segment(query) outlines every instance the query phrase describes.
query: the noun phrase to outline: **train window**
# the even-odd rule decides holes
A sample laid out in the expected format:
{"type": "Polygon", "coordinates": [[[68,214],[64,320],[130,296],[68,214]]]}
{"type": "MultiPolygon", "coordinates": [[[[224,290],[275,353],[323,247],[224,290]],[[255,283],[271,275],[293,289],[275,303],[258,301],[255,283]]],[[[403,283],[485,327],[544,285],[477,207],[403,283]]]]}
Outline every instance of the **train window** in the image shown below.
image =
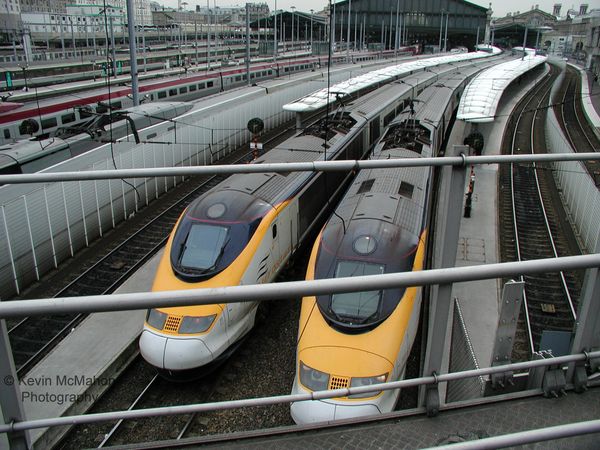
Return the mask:
{"type": "Polygon", "coordinates": [[[164,91],[159,91],[157,95],[158,95],[158,99],[162,99],[166,97],[167,95],[168,94],[164,91]]]}
{"type": "Polygon", "coordinates": [[[188,92],[188,91],[187,87],[181,87],[179,90],[179,94],[184,94],[188,92]]]}
{"type": "Polygon", "coordinates": [[[150,97],[150,101],[154,101],[155,99],[155,98],[154,94],[150,94],[149,97],[150,97]]]}
{"type": "Polygon", "coordinates": [[[214,82],[212,81],[208,81],[207,84],[207,88],[213,87],[214,86],[214,82]]]}
{"type": "Polygon", "coordinates": [[[263,71],[262,74],[263,77],[267,76],[267,72],[265,71],[263,71]]]}
{"type": "Polygon", "coordinates": [[[146,138],[147,139],[151,139],[156,137],[157,135],[157,133],[150,133],[152,134],[148,134],[146,138]]]}
{"type": "Polygon", "coordinates": [[[379,119],[377,118],[373,120],[372,120],[370,124],[370,128],[371,140],[374,141],[380,136],[380,126],[379,119]]]}
{"type": "Polygon", "coordinates": [[[239,74],[238,76],[235,77],[235,81],[240,82],[242,78],[239,74]]]}
{"type": "Polygon", "coordinates": [[[384,123],[383,121],[384,126],[387,126],[393,119],[395,115],[395,111],[392,111],[384,117],[384,123]]]}
{"type": "Polygon", "coordinates": [[[189,91],[192,92],[197,90],[197,86],[195,85],[190,85],[189,87],[189,91]]]}
{"type": "Polygon", "coordinates": [[[168,127],[167,130],[167,131],[171,131],[175,129],[176,128],[174,124],[173,126],[168,127]]]}
{"type": "Polygon", "coordinates": [[[91,108],[87,107],[84,107],[80,108],[76,108],[79,114],[79,118],[81,119],[85,119],[91,117],[92,117],[91,108]]]}
{"type": "Polygon", "coordinates": [[[268,75],[272,75],[273,73],[272,69],[271,71],[270,69],[268,72],[268,75]]]}
{"type": "Polygon", "coordinates": [[[176,96],[177,94],[177,89],[170,89],[169,92],[169,96],[176,96]]]}
{"type": "Polygon", "coordinates": [[[5,129],[4,128],[3,133],[5,139],[10,139],[11,135],[10,134],[10,129],[5,129]]]}
{"type": "Polygon", "coordinates": [[[112,110],[113,109],[121,109],[122,107],[122,102],[120,101],[115,101],[117,102],[112,102],[110,105],[112,110]]]}
{"type": "Polygon", "coordinates": [[[199,85],[198,83],[198,89],[203,89],[205,88],[205,84],[204,83],[200,83],[199,85]]]}
{"type": "Polygon", "coordinates": [[[412,198],[414,189],[414,185],[411,184],[406,182],[402,181],[399,188],[398,193],[404,197],[408,198],[412,198]]]}
{"type": "Polygon", "coordinates": [[[374,183],[375,179],[370,179],[363,181],[356,194],[360,194],[365,193],[370,191],[374,183]]]}
{"type": "Polygon", "coordinates": [[[272,236],[274,240],[277,236],[277,224],[274,224],[272,228],[272,236]]]}
{"type": "Polygon", "coordinates": [[[183,246],[183,250],[179,262],[182,267],[194,270],[209,270],[214,268],[222,255],[222,251],[227,244],[228,228],[223,226],[218,226],[201,223],[193,223],[191,227],[187,238],[183,246]],[[209,246],[204,244],[208,242],[212,244],[209,246]]]}
{"type": "Polygon", "coordinates": [[[74,113],[70,113],[61,116],[61,123],[64,124],[70,123],[75,121],[75,115],[74,113]]]}
{"type": "Polygon", "coordinates": [[[52,128],[57,126],[57,119],[53,117],[45,119],[44,118],[41,122],[41,125],[43,129],[47,129],[52,128]]]}
{"type": "MultiPolygon", "coordinates": [[[[365,321],[377,313],[382,295],[382,290],[378,290],[337,294],[332,295],[330,309],[338,316],[342,316],[350,322],[352,319],[365,321]]],[[[384,273],[384,265],[353,261],[340,261],[337,266],[335,276],[337,278],[370,275],[379,275],[384,273]]]]}

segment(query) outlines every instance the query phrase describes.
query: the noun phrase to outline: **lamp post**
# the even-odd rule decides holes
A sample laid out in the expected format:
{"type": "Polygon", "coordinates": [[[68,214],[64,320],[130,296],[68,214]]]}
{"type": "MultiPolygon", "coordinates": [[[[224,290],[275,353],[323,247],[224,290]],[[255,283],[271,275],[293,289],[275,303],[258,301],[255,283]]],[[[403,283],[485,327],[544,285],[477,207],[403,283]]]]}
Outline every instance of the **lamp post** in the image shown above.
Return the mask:
{"type": "Polygon", "coordinates": [[[274,26],[274,30],[273,34],[274,42],[274,49],[273,53],[274,59],[276,62],[278,51],[277,30],[277,18],[278,14],[277,7],[277,3],[275,0],[275,5],[274,26]]]}
{"type": "Polygon", "coordinates": [[[314,9],[310,9],[311,14],[310,29],[311,27],[310,34],[310,43],[311,55],[313,52],[313,19],[314,9]]]}
{"type": "Polygon", "coordinates": [[[346,62],[349,63],[350,61],[350,57],[349,53],[350,49],[349,45],[350,39],[350,32],[351,12],[352,0],[349,0],[348,9],[348,17],[346,46],[346,62]]]}
{"type": "Polygon", "coordinates": [[[443,20],[445,11],[443,10],[441,11],[440,20],[440,28],[439,43],[438,47],[440,53],[442,50],[442,40],[443,24],[443,20]]]}
{"type": "Polygon", "coordinates": [[[23,72],[24,86],[25,92],[28,92],[27,75],[26,73],[27,67],[26,63],[25,65],[21,66],[21,68],[23,72]]]}
{"type": "Polygon", "coordinates": [[[292,46],[292,54],[294,51],[294,16],[295,6],[291,6],[290,8],[292,12],[291,19],[292,19],[291,22],[292,28],[291,28],[292,46]]]}
{"type": "Polygon", "coordinates": [[[522,47],[523,53],[522,61],[523,60],[524,60],[526,52],[525,52],[527,37],[528,29],[528,25],[525,26],[525,27],[523,43],[522,47]]]}
{"type": "Polygon", "coordinates": [[[397,0],[396,22],[395,33],[394,54],[396,58],[398,54],[399,40],[399,28],[398,30],[399,24],[399,0],[397,0]]]}

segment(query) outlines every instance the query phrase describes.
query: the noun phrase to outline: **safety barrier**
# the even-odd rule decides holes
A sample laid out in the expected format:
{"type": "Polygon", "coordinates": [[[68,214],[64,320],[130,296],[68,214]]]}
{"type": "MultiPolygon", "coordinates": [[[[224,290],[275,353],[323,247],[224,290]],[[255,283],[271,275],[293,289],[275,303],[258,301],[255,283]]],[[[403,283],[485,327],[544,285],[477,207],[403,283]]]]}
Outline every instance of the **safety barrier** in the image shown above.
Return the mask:
{"type": "MultiPolygon", "coordinates": [[[[600,222],[600,192],[581,161],[555,161],[553,165],[553,175],[562,195],[563,202],[582,245],[585,251],[590,252],[594,251],[600,241],[600,230],[598,226],[600,222]]],[[[572,148],[563,133],[553,108],[549,107],[547,113],[547,118],[545,122],[545,132],[548,151],[554,155],[563,154],[577,154],[572,148]]],[[[555,98],[557,87],[564,75],[560,75],[553,88],[550,97],[550,105],[555,98]]]]}

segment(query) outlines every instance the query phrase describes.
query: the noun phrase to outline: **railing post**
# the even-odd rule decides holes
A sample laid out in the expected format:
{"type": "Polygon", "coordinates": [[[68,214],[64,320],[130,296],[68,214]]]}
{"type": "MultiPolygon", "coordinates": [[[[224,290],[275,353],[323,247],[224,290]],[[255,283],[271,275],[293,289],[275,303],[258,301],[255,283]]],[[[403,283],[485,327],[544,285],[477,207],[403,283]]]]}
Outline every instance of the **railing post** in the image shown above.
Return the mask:
{"type": "MultiPolygon", "coordinates": [[[[464,190],[467,169],[465,164],[461,166],[444,166],[439,191],[440,199],[436,224],[437,236],[429,236],[431,240],[441,243],[441,247],[435,253],[433,265],[437,268],[454,267],[456,260],[461,214],[463,206],[464,190]]],[[[439,374],[443,369],[447,335],[452,306],[452,283],[432,287],[429,305],[429,328],[427,332],[427,342],[425,358],[423,368],[423,375],[429,376],[439,374]]],[[[440,394],[438,384],[421,387],[420,397],[421,402],[426,407],[428,416],[436,416],[440,406],[440,394]]],[[[454,146],[446,152],[448,156],[468,155],[468,146],[454,146]]]]}
{"type": "MultiPolygon", "coordinates": [[[[505,283],[502,294],[500,313],[494,346],[492,354],[491,366],[495,366],[507,364],[511,363],[511,357],[517,325],[523,299],[524,282],[511,280],[505,283]]],[[[512,383],[513,372],[508,372],[491,375],[493,389],[500,387],[501,388],[505,387],[507,383],[512,383]]]]}
{"type": "MultiPolygon", "coordinates": [[[[3,422],[7,424],[24,421],[25,417],[21,397],[19,383],[13,359],[5,320],[0,320],[0,402],[3,422]]],[[[8,443],[11,450],[31,448],[29,431],[7,432],[8,443]]]]}
{"type": "MultiPolygon", "coordinates": [[[[580,307],[577,316],[577,325],[571,351],[582,352],[589,352],[600,348],[600,272],[598,267],[587,269],[583,286],[580,307]]],[[[576,391],[579,392],[586,390],[587,386],[588,373],[585,365],[589,363],[589,371],[593,373],[600,370],[600,359],[593,359],[591,360],[569,364],[566,380],[574,385],[576,391]]],[[[600,239],[596,239],[596,247],[594,253],[600,253],[600,239]]]]}

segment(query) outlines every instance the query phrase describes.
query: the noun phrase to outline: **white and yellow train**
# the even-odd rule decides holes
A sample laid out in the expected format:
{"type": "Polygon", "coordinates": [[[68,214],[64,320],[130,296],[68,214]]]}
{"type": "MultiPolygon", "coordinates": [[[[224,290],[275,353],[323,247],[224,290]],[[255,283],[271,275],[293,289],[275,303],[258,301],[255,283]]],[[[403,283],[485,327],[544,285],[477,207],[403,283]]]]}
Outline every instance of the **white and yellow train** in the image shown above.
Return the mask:
{"type": "MultiPolygon", "coordinates": [[[[305,297],[302,302],[299,327],[293,394],[306,394],[311,392],[373,385],[402,379],[419,323],[422,295],[421,287],[403,288],[305,297]]],[[[422,270],[426,264],[427,242],[432,211],[433,171],[430,167],[361,170],[314,244],[306,275],[306,280],[348,277],[422,270]]],[[[391,122],[376,145],[372,157],[378,159],[436,157],[444,145],[452,118],[465,85],[482,66],[460,69],[462,73],[443,78],[423,91],[406,110],[391,122]]],[[[386,390],[336,398],[296,402],[291,405],[291,416],[297,424],[329,421],[378,414],[394,410],[400,390],[386,390]]]]}
{"type": "MultiPolygon", "coordinates": [[[[314,234],[343,192],[352,175],[338,172],[316,173],[303,173],[282,174],[264,173],[232,176],[196,200],[184,211],[169,239],[155,278],[153,290],[158,291],[264,283],[272,281],[301,243],[314,234]]],[[[256,164],[275,162],[304,162],[363,158],[392,118],[405,109],[414,95],[438,80],[441,73],[456,72],[461,66],[470,67],[472,63],[466,60],[460,64],[432,67],[404,78],[405,83],[391,83],[343,105],[326,118],[321,119],[256,160],[256,164]]],[[[140,349],[144,358],[168,378],[186,377],[189,370],[204,372],[230,354],[253,326],[258,304],[254,302],[153,309],[149,311],[140,340],[140,349]]]]}

